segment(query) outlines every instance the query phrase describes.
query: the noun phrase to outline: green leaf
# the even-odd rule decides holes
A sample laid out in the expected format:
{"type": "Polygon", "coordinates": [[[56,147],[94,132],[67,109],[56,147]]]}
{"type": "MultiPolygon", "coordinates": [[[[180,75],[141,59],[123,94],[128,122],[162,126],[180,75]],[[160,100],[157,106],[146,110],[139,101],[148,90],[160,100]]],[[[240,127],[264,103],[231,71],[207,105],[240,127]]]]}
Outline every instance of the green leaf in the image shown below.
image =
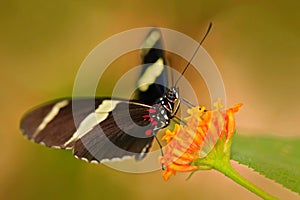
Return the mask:
{"type": "Polygon", "coordinates": [[[300,194],[300,138],[287,138],[267,136],[242,136],[237,134],[233,139],[232,148],[231,159],[235,160],[240,163],[246,165],[251,168],[263,175],[281,184],[285,187],[291,189],[291,190],[300,194]]]}

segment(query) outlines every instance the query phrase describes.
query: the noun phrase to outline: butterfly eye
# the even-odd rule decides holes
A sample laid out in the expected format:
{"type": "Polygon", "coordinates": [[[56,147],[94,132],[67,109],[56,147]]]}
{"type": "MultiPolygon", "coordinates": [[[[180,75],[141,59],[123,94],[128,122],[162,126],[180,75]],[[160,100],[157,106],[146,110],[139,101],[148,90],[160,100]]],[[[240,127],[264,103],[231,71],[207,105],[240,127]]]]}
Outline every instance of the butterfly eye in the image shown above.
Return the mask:
{"type": "Polygon", "coordinates": [[[175,96],[173,95],[169,95],[168,97],[169,101],[173,102],[175,100],[175,96]]]}

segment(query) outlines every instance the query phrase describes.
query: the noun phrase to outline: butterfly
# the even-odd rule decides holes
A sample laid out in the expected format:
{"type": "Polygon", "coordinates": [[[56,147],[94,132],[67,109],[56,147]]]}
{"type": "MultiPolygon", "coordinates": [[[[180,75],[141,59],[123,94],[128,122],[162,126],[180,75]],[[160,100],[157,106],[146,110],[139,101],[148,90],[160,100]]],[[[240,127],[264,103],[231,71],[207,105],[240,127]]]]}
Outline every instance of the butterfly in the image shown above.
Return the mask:
{"type": "MultiPolygon", "coordinates": [[[[133,157],[137,160],[141,160],[146,156],[150,149],[158,131],[168,126],[170,122],[175,116],[180,106],[181,100],[179,96],[178,79],[175,85],[170,88],[165,87],[167,80],[167,74],[165,66],[166,62],[162,42],[162,35],[158,28],[153,28],[146,37],[143,43],[141,53],[143,67],[139,78],[137,82],[136,99],[131,100],[112,97],[107,97],[63,98],[54,100],[38,106],[32,109],[25,114],[21,120],[20,125],[20,129],[26,137],[35,142],[51,147],[65,149],[73,149],[73,153],[75,157],[90,162],[99,163],[133,157]]],[[[194,54],[194,56],[211,28],[211,23],[209,29],[194,54]]],[[[181,75],[185,72],[189,65],[188,63],[181,75]]]]}

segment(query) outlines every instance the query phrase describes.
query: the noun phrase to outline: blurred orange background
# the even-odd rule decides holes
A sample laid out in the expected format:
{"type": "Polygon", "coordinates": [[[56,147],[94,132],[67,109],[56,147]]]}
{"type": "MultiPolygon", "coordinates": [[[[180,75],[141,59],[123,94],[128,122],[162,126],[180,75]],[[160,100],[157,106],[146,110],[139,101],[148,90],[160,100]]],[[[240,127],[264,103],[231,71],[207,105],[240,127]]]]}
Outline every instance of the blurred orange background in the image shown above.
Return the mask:
{"type": "MultiPolygon", "coordinates": [[[[25,111],[42,102],[59,97],[72,95],[73,82],[80,65],[89,52],[102,41],[115,34],[133,28],[149,26],[157,26],[176,30],[198,40],[204,33],[210,20],[214,22],[214,27],[203,45],[217,64],[224,80],[229,105],[243,101],[244,106],[237,116],[238,134],[265,134],[286,137],[300,136],[299,90],[300,82],[300,26],[299,1],[294,0],[282,1],[214,1],[119,1],[72,1],[68,0],[40,1],[35,0],[23,1],[12,0],[0,2],[0,75],[1,94],[0,103],[0,144],[1,148],[0,171],[0,199],[145,199],[260,199],[217,172],[211,171],[198,172],[190,180],[186,181],[187,174],[178,174],[166,183],[162,180],[160,171],[146,174],[128,174],[119,172],[102,165],[89,164],[73,158],[71,152],[47,148],[28,141],[23,137],[19,129],[19,121],[25,111]]],[[[233,163],[234,167],[247,178],[267,191],[283,199],[300,199],[298,195],[240,165],[233,163]]],[[[102,81],[110,86],[110,74],[102,81]]],[[[186,77],[192,76],[187,71],[186,77]]]]}

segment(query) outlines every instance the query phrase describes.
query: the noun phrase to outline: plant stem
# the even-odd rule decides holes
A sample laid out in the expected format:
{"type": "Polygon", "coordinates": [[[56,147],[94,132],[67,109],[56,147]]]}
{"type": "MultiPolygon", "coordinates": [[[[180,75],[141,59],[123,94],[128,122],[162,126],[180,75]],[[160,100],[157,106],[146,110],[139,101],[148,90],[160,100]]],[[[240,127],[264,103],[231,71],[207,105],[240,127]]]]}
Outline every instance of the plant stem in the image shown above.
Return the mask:
{"type": "Polygon", "coordinates": [[[214,169],[222,173],[240,185],[259,196],[260,197],[267,200],[272,200],[279,199],[267,193],[250,182],[233,169],[230,163],[228,162],[215,162],[213,166],[214,169]]]}

